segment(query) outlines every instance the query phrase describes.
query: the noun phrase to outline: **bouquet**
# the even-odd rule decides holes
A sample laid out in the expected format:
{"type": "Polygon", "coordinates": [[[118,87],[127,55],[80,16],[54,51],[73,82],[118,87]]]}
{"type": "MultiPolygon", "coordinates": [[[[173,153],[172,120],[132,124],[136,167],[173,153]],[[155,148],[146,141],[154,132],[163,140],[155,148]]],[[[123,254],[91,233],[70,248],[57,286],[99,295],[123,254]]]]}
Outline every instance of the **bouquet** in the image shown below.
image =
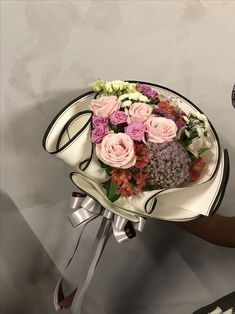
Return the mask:
{"type": "Polygon", "coordinates": [[[122,243],[135,236],[136,231],[143,231],[147,217],[176,221],[192,220],[202,215],[208,216],[216,211],[222,201],[229,175],[229,158],[226,150],[221,154],[219,140],[215,130],[204,114],[191,102],[181,95],[165,87],[150,83],[118,81],[106,82],[99,80],[91,84],[92,90],[74,99],[57,114],[46,131],[43,141],[44,149],[73,167],[75,171],[70,176],[77,189],[72,195],[71,206],[74,212],[67,217],[73,227],[80,227],[81,232],[74,250],[63,275],[57,283],[54,295],[54,305],[57,310],[70,307],[73,303],[77,313],[81,313],[82,301],[110,234],[114,235],[118,243],[122,243]],[[70,293],[66,296],[63,289],[64,281],[77,271],[77,259],[73,258],[80,253],[80,242],[85,226],[100,216],[103,217],[91,251],[91,256],[85,276],[80,283],[79,276],[70,293]]]}
{"type": "Polygon", "coordinates": [[[210,126],[206,116],[198,111],[187,113],[171,99],[168,99],[157,90],[148,85],[141,83],[130,83],[122,81],[106,82],[99,80],[90,85],[96,93],[95,98],[91,100],[90,105],[92,112],[91,140],[95,147],[95,151],[101,167],[105,169],[109,179],[102,183],[108,199],[113,202],[120,197],[127,197],[138,195],[144,191],[160,190],[185,186],[200,179],[206,163],[202,156],[212,145],[210,139],[210,126]]]}

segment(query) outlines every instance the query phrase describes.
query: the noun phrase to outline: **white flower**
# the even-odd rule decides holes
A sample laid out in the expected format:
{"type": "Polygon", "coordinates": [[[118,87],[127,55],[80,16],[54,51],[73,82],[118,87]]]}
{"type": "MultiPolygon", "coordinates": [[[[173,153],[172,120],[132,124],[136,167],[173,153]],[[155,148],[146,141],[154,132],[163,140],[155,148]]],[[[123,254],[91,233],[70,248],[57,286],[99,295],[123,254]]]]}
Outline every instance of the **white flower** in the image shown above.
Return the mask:
{"type": "Polygon", "coordinates": [[[122,109],[124,107],[129,107],[132,103],[132,101],[131,100],[127,100],[121,103],[121,105],[122,109]]]}
{"type": "Polygon", "coordinates": [[[198,127],[197,126],[196,130],[198,134],[199,137],[204,137],[204,132],[205,132],[204,128],[198,127]]]}
{"type": "Polygon", "coordinates": [[[129,94],[127,93],[125,94],[124,94],[118,97],[119,100],[122,101],[125,99],[128,99],[129,98],[129,94]]]}
{"type": "Polygon", "coordinates": [[[136,86],[136,84],[132,83],[128,83],[127,87],[127,91],[130,93],[136,92],[137,91],[136,86]]]}
{"type": "Polygon", "coordinates": [[[208,122],[207,118],[203,113],[202,115],[201,113],[197,111],[192,114],[199,120],[204,122],[208,122]]]}
{"type": "Polygon", "coordinates": [[[113,91],[112,84],[111,82],[106,82],[105,85],[105,89],[106,91],[111,93],[113,91]]]}
{"type": "Polygon", "coordinates": [[[121,90],[119,91],[123,90],[128,83],[125,82],[120,80],[116,80],[111,82],[112,84],[113,90],[116,91],[121,90]]]}
{"type": "Polygon", "coordinates": [[[147,99],[148,101],[148,98],[143,95],[139,92],[135,92],[133,93],[126,93],[120,96],[119,95],[119,100],[122,101],[125,99],[133,100],[137,101],[141,98],[139,97],[143,97],[142,99],[146,100],[147,99]]]}
{"type": "Polygon", "coordinates": [[[104,89],[105,83],[105,82],[101,80],[98,80],[90,84],[91,87],[93,91],[98,92],[104,89]]]}
{"type": "Polygon", "coordinates": [[[193,142],[187,147],[187,150],[191,152],[195,157],[198,157],[198,152],[200,149],[200,148],[204,147],[203,144],[204,146],[204,142],[202,138],[195,138],[191,141],[193,142]]]}
{"type": "Polygon", "coordinates": [[[144,102],[149,102],[149,100],[147,96],[141,95],[139,97],[139,101],[144,102]]]}
{"type": "Polygon", "coordinates": [[[138,100],[140,95],[143,95],[138,92],[134,92],[136,93],[129,93],[129,97],[127,98],[134,100],[138,100]]]}
{"type": "Polygon", "coordinates": [[[130,106],[133,102],[137,102],[139,101],[145,103],[149,102],[149,99],[144,95],[139,92],[132,92],[130,93],[126,93],[118,97],[118,99],[122,102],[121,107],[126,107],[130,106]]]}
{"type": "Polygon", "coordinates": [[[188,117],[184,115],[183,118],[187,125],[189,122],[189,121],[188,117]]]}

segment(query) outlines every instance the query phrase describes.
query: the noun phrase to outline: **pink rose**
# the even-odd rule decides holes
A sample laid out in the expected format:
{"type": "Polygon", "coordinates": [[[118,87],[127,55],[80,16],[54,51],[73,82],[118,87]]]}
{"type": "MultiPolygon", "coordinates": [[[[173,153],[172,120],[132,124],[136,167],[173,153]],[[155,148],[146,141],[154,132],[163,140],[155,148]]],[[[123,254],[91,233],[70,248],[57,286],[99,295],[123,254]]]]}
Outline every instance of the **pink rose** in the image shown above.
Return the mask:
{"type": "MultiPolygon", "coordinates": [[[[144,103],[134,103],[129,107],[128,114],[129,115],[128,124],[129,124],[132,122],[145,122],[150,116],[152,112],[152,108],[151,106],[144,103]]],[[[127,108],[126,111],[127,113],[127,108]]]]}
{"type": "Polygon", "coordinates": [[[92,130],[91,139],[92,143],[96,143],[95,144],[101,143],[102,140],[104,136],[106,136],[108,133],[108,128],[106,126],[100,125],[98,126],[94,129],[92,130]]]}
{"type": "Polygon", "coordinates": [[[146,122],[146,125],[147,139],[149,142],[160,143],[172,141],[172,139],[176,137],[177,127],[174,121],[173,120],[162,117],[151,116],[146,122]]]}
{"type": "Polygon", "coordinates": [[[92,118],[92,123],[93,127],[102,126],[100,125],[105,126],[108,124],[108,119],[107,117],[97,116],[93,115],[92,118]]]}
{"type": "Polygon", "coordinates": [[[143,123],[139,122],[129,124],[127,127],[124,128],[126,134],[127,134],[134,140],[139,141],[143,140],[145,131],[145,125],[143,123]]]}
{"type": "Polygon", "coordinates": [[[96,116],[109,117],[113,112],[117,111],[120,107],[120,103],[117,97],[115,96],[104,96],[99,98],[91,100],[90,108],[94,113],[96,116]]]}
{"type": "Polygon", "coordinates": [[[110,122],[115,125],[122,124],[120,123],[125,123],[127,121],[127,117],[128,117],[126,113],[120,110],[113,112],[110,117],[110,122]]]}
{"type": "Polygon", "coordinates": [[[98,158],[106,164],[116,168],[126,169],[130,167],[135,165],[136,161],[136,158],[134,150],[134,143],[132,139],[128,135],[124,133],[110,133],[104,137],[101,143],[96,145],[96,151],[98,158]]]}

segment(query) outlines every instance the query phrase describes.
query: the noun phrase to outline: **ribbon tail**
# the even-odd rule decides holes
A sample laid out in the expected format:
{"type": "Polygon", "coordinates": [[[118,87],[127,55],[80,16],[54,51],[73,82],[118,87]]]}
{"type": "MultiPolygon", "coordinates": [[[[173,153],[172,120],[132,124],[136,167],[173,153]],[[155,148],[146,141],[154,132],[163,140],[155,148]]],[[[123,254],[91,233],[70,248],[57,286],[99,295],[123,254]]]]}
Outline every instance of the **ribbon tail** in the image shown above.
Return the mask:
{"type": "Polygon", "coordinates": [[[68,309],[72,304],[75,293],[76,295],[77,288],[73,291],[67,296],[65,298],[62,286],[63,280],[62,276],[59,281],[57,283],[54,293],[54,306],[57,312],[58,311],[59,311],[63,309],[63,308],[68,309]]]}
{"type": "Polygon", "coordinates": [[[63,287],[63,282],[66,271],[68,268],[73,258],[76,253],[79,246],[82,235],[87,223],[84,223],[81,228],[75,247],[71,256],[68,261],[65,269],[63,274],[61,276],[56,285],[54,292],[53,300],[54,302],[54,306],[57,312],[58,311],[59,311],[63,309],[63,308],[67,308],[70,307],[73,301],[74,296],[76,292],[77,288],[71,293],[67,296],[66,297],[64,296],[63,287]]]}
{"type": "Polygon", "coordinates": [[[81,314],[82,307],[82,303],[83,299],[91,281],[94,274],[95,269],[99,261],[110,234],[111,226],[111,221],[110,221],[105,218],[103,218],[99,229],[96,237],[94,247],[92,251],[93,252],[95,252],[91,257],[89,265],[90,265],[84,282],[80,291],[77,291],[77,292],[74,297],[73,306],[74,311],[78,314],[81,314]]]}

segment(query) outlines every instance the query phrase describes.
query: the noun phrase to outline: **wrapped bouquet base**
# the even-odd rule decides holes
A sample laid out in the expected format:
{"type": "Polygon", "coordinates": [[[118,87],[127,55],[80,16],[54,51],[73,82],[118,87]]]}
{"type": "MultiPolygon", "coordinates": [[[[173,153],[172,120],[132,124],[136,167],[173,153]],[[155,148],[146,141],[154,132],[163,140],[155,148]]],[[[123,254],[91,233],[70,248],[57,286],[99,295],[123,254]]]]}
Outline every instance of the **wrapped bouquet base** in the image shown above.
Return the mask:
{"type": "Polygon", "coordinates": [[[77,189],[72,199],[72,208],[76,211],[68,218],[72,226],[81,228],[81,233],[73,255],[68,264],[66,272],[70,271],[71,263],[73,256],[78,253],[80,238],[85,225],[100,216],[103,217],[91,254],[90,265],[83,283],[79,283],[79,290],[74,289],[66,298],[63,293],[61,277],[55,292],[55,307],[61,309],[70,306],[73,299],[77,309],[81,307],[83,297],[110,233],[121,243],[135,236],[135,230],[142,231],[147,217],[175,221],[183,221],[195,219],[202,215],[212,215],[218,208],[223,198],[229,175],[229,163],[228,152],[221,150],[218,137],[212,125],[197,107],[183,96],[165,87],[150,83],[133,81],[126,82],[118,81],[107,83],[100,81],[93,86],[94,91],[87,92],[71,102],[56,116],[47,129],[43,141],[44,149],[71,166],[73,170],[70,176],[77,189]]]}

